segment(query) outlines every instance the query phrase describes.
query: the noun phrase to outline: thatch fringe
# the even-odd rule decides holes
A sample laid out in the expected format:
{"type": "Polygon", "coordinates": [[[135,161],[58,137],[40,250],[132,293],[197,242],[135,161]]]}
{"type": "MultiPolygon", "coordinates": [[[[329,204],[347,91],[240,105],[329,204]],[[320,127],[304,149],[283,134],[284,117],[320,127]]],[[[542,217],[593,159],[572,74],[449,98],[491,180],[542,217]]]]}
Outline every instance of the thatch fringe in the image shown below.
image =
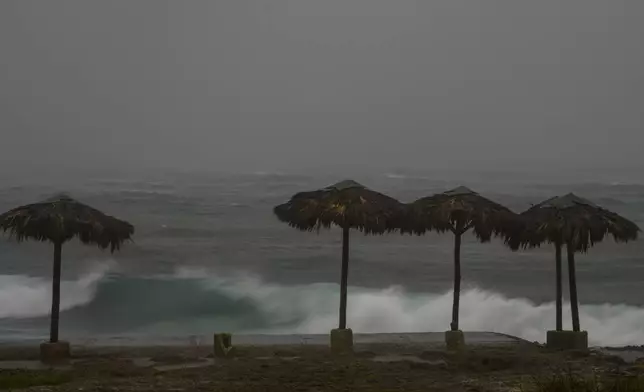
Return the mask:
{"type": "Polygon", "coordinates": [[[571,193],[564,196],[552,198],[534,206],[520,214],[523,227],[508,238],[507,243],[513,249],[537,247],[544,243],[572,244],[577,252],[585,252],[597,243],[603,241],[607,235],[611,235],[616,242],[627,242],[637,239],[640,229],[635,223],[615,213],[600,207],[571,193]]]}
{"type": "Polygon", "coordinates": [[[297,193],[286,203],[275,207],[274,212],[278,219],[301,231],[311,231],[336,225],[343,228],[357,229],[367,234],[381,234],[398,229],[400,217],[403,211],[403,205],[393,198],[371,190],[351,180],[347,180],[323,189],[314,191],[297,193]]]}
{"type": "Polygon", "coordinates": [[[517,215],[507,208],[482,196],[466,187],[460,187],[453,190],[420,199],[408,205],[401,229],[403,233],[422,235],[428,231],[462,233],[472,229],[477,238],[482,242],[488,242],[495,235],[507,237],[520,227],[517,215]]]}
{"type": "Polygon", "coordinates": [[[31,204],[19,207],[0,215],[0,230],[8,232],[11,237],[20,242],[27,240],[48,241],[55,243],[64,243],[76,237],[84,244],[94,244],[103,249],[109,248],[113,252],[119,249],[123,242],[130,240],[135,228],[129,223],[107,215],[93,208],[83,204],[67,196],[60,196],[43,202],[31,204]]]}

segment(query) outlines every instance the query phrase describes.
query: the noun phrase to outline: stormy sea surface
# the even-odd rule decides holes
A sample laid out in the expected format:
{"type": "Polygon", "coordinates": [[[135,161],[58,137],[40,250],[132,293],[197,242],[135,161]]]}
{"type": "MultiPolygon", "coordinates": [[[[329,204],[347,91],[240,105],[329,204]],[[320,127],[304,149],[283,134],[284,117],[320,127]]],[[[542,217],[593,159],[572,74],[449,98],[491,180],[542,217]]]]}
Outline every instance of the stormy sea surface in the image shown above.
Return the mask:
{"type": "MultiPolygon", "coordinates": [[[[341,233],[337,230],[302,234],[275,219],[271,207],[287,200],[294,192],[319,188],[344,179],[345,175],[302,175],[260,172],[241,174],[168,173],[149,175],[104,175],[55,179],[7,178],[0,189],[0,211],[39,200],[63,191],[84,202],[136,225],[135,241],[113,255],[73,242],[63,248],[61,336],[69,340],[116,338],[131,342],[158,342],[195,336],[207,336],[216,331],[257,334],[326,333],[337,324],[341,233]]],[[[444,331],[450,326],[453,237],[446,235],[368,237],[354,231],[351,240],[350,285],[348,323],[358,333],[444,331]]],[[[534,341],[544,341],[546,331],[554,326],[554,250],[546,245],[534,251],[511,252],[499,241],[481,245],[469,236],[463,245],[463,290],[461,302],[461,326],[463,330],[501,332],[534,341]]],[[[572,191],[644,225],[644,182],[636,176],[591,176],[570,178],[502,173],[449,175],[395,171],[388,173],[353,175],[354,180],[406,202],[463,184],[519,212],[546,198],[572,191]]],[[[590,332],[591,345],[644,345],[644,241],[616,245],[610,239],[577,258],[582,327],[590,332]]],[[[45,243],[15,243],[3,236],[0,242],[0,343],[45,339],[48,333],[51,283],[52,246],[45,243]]],[[[569,306],[565,306],[565,326],[570,327],[569,306]]]]}

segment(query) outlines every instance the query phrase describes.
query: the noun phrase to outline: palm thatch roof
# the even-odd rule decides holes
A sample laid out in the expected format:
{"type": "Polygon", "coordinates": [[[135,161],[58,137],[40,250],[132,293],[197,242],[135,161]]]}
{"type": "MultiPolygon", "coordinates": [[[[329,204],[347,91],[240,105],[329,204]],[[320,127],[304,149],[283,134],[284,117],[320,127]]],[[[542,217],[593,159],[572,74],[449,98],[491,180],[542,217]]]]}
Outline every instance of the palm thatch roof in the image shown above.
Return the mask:
{"type": "Polygon", "coordinates": [[[0,230],[8,232],[10,236],[20,242],[26,240],[47,241],[63,243],[77,237],[83,244],[94,244],[103,250],[109,247],[112,252],[118,249],[123,242],[130,240],[135,228],[129,223],[104,214],[65,195],[61,195],[42,202],[18,207],[0,215],[0,230]]]}
{"type": "Polygon", "coordinates": [[[559,197],[554,197],[532,207],[520,214],[523,228],[510,238],[508,243],[512,249],[539,247],[543,242],[566,244],[571,243],[575,245],[575,250],[585,252],[595,244],[602,241],[607,235],[611,235],[616,242],[626,242],[637,239],[640,229],[635,223],[615,213],[600,207],[589,201],[570,193],[559,197]]]}
{"type": "Polygon", "coordinates": [[[286,222],[292,227],[305,231],[311,231],[329,227],[334,224],[340,227],[357,229],[368,234],[380,234],[397,229],[397,221],[401,215],[403,206],[395,199],[367,188],[353,180],[346,180],[320,190],[296,193],[288,202],[275,207],[274,212],[280,221],[286,222]]]}
{"type": "Polygon", "coordinates": [[[427,197],[422,198],[408,205],[402,227],[402,232],[421,235],[429,231],[436,231],[440,233],[449,231],[457,234],[461,234],[471,229],[481,242],[488,242],[493,235],[500,235],[507,236],[517,228],[517,215],[507,208],[480,195],[467,187],[462,186],[452,190],[427,197]]]}

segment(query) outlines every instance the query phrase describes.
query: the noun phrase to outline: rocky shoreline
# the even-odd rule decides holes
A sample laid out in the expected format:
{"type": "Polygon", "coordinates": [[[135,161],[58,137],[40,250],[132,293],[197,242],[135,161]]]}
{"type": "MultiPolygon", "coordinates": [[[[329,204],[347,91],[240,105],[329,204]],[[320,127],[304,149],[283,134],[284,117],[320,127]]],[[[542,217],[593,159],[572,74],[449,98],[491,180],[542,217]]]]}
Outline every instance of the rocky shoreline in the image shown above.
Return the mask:
{"type": "Polygon", "coordinates": [[[8,382],[26,382],[21,387],[34,391],[211,391],[215,390],[236,391],[319,391],[326,390],[349,391],[486,391],[515,391],[528,389],[535,377],[549,377],[560,372],[587,377],[644,376],[644,364],[636,361],[629,362],[614,353],[638,351],[634,347],[615,349],[595,349],[584,352],[554,352],[535,344],[517,340],[511,343],[474,344],[459,353],[447,352],[439,345],[409,341],[394,343],[357,343],[354,356],[334,357],[326,346],[314,344],[280,345],[236,345],[234,355],[228,359],[213,358],[211,345],[157,346],[75,346],[73,352],[73,361],[63,366],[48,368],[38,364],[38,348],[33,346],[0,346],[0,388],[8,382]]]}

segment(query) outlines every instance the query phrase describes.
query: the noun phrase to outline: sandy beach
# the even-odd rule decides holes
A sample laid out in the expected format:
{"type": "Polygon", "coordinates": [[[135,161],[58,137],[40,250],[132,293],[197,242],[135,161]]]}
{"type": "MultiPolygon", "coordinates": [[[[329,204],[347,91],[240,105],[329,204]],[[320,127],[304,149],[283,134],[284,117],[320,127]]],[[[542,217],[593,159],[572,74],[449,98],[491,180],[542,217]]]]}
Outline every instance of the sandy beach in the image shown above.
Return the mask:
{"type": "MultiPolygon", "coordinates": [[[[12,387],[33,385],[26,390],[37,391],[242,391],[319,391],[326,390],[349,391],[511,391],[531,389],[536,377],[551,377],[559,372],[590,376],[612,377],[616,375],[637,376],[644,372],[644,364],[640,361],[627,362],[614,354],[620,352],[603,353],[598,350],[587,352],[552,352],[538,345],[503,335],[482,333],[467,334],[471,342],[465,352],[447,353],[439,342],[431,341],[440,334],[412,334],[356,335],[355,354],[351,357],[333,357],[321,340],[314,336],[305,343],[287,343],[302,336],[276,337],[280,344],[270,344],[268,340],[239,337],[233,358],[227,359],[213,359],[211,346],[206,344],[150,346],[98,346],[74,346],[72,362],[52,369],[38,363],[38,346],[7,345],[0,348],[0,387],[11,388],[10,382],[23,383],[12,387]]],[[[639,348],[632,348],[627,352],[636,352],[639,348]]]]}

